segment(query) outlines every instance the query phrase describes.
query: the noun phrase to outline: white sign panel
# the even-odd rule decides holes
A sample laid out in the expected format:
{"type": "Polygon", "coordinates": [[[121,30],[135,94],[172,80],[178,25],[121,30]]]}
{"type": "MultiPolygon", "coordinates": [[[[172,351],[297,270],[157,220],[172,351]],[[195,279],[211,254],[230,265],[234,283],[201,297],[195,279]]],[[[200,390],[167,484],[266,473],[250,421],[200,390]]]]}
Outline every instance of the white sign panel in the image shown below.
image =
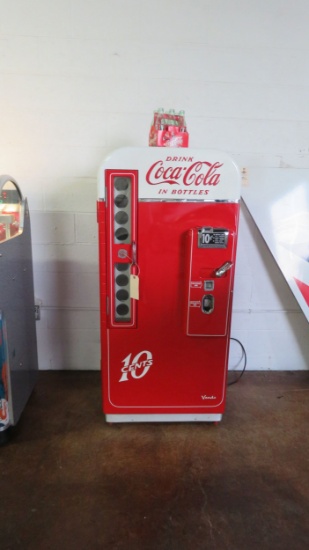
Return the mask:
{"type": "Polygon", "coordinates": [[[248,171],[248,184],[242,188],[242,196],[249,210],[268,246],[284,275],[307,319],[309,322],[309,170],[299,169],[273,168],[256,168],[248,171]]]}
{"type": "Polygon", "coordinates": [[[99,199],[105,199],[105,170],[138,170],[138,195],[140,200],[176,200],[211,201],[222,200],[236,202],[240,197],[240,175],[237,166],[229,156],[219,151],[182,148],[147,147],[149,148],[123,148],[112,153],[100,167],[98,179],[98,193],[99,199]]]}

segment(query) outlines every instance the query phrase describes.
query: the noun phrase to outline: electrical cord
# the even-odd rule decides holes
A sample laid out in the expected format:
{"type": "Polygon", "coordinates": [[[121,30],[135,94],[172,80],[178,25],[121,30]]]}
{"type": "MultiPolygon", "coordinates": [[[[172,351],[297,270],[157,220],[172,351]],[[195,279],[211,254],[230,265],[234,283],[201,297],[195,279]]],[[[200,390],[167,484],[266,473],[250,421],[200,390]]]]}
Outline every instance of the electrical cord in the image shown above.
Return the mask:
{"type": "Polygon", "coordinates": [[[236,383],[240,380],[244,373],[246,369],[247,363],[247,356],[246,351],[243,345],[238,339],[234,338],[230,338],[230,340],[232,340],[236,342],[240,345],[242,351],[242,355],[239,361],[240,362],[244,357],[244,365],[242,370],[239,376],[234,380],[228,383],[227,385],[230,386],[236,383]]]}

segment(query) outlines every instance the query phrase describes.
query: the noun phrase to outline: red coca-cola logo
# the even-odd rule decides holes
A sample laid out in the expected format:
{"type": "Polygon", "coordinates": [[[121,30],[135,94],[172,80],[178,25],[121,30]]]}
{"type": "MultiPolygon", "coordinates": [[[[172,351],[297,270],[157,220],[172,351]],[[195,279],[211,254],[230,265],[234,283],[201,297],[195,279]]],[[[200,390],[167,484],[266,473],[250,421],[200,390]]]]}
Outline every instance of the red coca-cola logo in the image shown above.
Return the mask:
{"type": "Polygon", "coordinates": [[[217,162],[213,163],[205,161],[197,161],[185,166],[165,165],[163,160],[159,160],[150,167],[146,175],[146,180],[149,185],[159,185],[161,184],[178,185],[182,184],[186,186],[198,185],[211,186],[219,185],[221,174],[219,170],[224,164],[217,162]]]}

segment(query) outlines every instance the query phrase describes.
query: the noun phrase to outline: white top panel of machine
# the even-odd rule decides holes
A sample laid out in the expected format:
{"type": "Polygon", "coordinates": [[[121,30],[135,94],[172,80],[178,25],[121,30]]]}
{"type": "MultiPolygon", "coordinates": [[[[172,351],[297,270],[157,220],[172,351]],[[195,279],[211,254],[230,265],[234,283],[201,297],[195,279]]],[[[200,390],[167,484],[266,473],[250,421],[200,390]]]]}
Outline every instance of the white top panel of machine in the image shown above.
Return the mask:
{"type": "Polygon", "coordinates": [[[105,169],[112,169],[117,175],[117,170],[137,170],[139,174],[138,181],[138,195],[141,200],[160,200],[224,201],[237,202],[240,198],[240,174],[238,168],[232,159],[224,153],[214,150],[183,148],[144,147],[146,148],[124,148],[114,151],[101,165],[98,176],[98,199],[105,200],[105,169]]]}
{"type": "Polygon", "coordinates": [[[309,322],[309,169],[275,168],[256,168],[248,171],[248,184],[242,188],[242,196],[249,210],[268,246],[279,266],[307,319],[309,322]]]}

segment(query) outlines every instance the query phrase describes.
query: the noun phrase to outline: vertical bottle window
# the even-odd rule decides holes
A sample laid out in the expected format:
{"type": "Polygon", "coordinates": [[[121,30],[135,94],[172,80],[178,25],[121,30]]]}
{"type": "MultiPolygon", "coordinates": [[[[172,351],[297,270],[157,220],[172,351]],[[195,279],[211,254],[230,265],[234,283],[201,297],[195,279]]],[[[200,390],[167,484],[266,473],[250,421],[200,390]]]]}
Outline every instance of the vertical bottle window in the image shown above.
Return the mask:
{"type": "Polygon", "coordinates": [[[129,290],[130,268],[130,263],[116,263],[114,269],[115,291],[115,320],[119,322],[127,322],[131,320],[131,303],[129,290]]]}
{"type": "Polygon", "coordinates": [[[131,181],[129,177],[115,177],[114,182],[114,244],[129,244],[131,241],[131,202],[132,198],[131,181]]]}
{"type": "MultiPolygon", "coordinates": [[[[132,183],[130,177],[118,176],[114,178],[114,198],[113,213],[114,235],[114,244],[119,245],[131,244],[132,240],[132,222],[131,218],[132,198],[132,183]]],[[[116,322],[130,322],[132,317],[130,293],[130,262],[120,262],[114,264],[114,318],[116,322]]]]}

